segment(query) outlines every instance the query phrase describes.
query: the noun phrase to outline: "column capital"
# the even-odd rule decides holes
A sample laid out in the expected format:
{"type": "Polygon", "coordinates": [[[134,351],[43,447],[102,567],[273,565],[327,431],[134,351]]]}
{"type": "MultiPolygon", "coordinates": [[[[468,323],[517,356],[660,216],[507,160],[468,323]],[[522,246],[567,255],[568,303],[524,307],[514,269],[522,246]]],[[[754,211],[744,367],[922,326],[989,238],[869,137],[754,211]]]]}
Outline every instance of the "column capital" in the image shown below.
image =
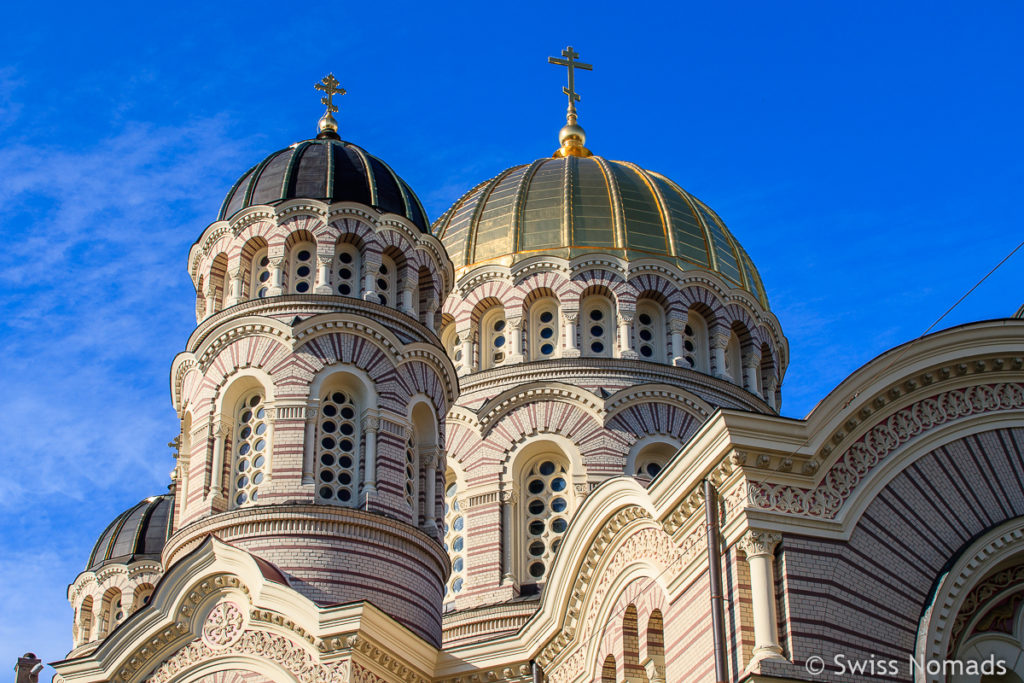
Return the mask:
{"type": "Polygon", "coordinates": [[[513,505],[518,502],[518,495],[516,491],[512,490],[504,490],[500,492],[500,501],[504,504],[509,505],[513,505]]]}
{"type": "Polygon", "coordinates": [[[753,529],[749,529],[740,540],[738,544],[740,549],[746,554],[748,561],[753,558],[761,556],[771,556],[775,548],[782,539],[782,533],[765,530],[753,529]]]}
{"type": "Polygon", "coordinates": [[[671,333],[676,334],[684,334],[687,323],[685,319],[677,318],[671,318],[669,321],[669,328],[671,333]]]}
{"type": "Polygon", "coordinates": [[[562,316],[566,323],[575,325],[578,321],[579,311],[577,310],[572,310],[568,311],[562,311],[562,316]]]}
{"type": "Polygon", "coordinates": [[[717,331],[710,335],[709,336],[709,343],[712,348],[725,350],[727,348],[730,338],[728,331],[723,332],[721,331],[717,331]]]}

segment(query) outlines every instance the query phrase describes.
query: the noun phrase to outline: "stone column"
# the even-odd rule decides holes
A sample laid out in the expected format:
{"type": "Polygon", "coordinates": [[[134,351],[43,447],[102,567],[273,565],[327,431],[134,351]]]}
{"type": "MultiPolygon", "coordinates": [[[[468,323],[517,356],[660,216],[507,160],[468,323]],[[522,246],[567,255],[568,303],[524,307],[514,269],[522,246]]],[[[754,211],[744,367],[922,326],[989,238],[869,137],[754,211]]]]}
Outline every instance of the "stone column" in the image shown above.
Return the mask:
{"type": "Polygon", "coordinates": [[[690,367],[686,361],[683,335],[685,330],[686,321],[679,319],[673,319],[669,322],[671,334],[672,354],[672,364],[676,366],[686,367],[690,367]]]}
{"type": "Polygon", "coordinates": [[[377,435],[380,425],[380,418],[376,416],[368,416],[364,416],[365,434],[365,460],[364,483],[364,492],[367,494],[376,494],[376,463],[377,435]]]}
{"type": "Polygon", "coordinates": [[[777,396],[778,380],[774,375],[770,375],[767,381],[765,389],[765,398],[770,408],[774,410],[778,410],[777,401],[777,396]]]}
{"type": "Polygon", "coordinates": [[[318,412],[317,407],[306,407],[305,412],[304,437],[301,482],[302,485],[314,485],[316,451],[316,423],[318,412]]]}
{"type": "Polygon", "coordinates": [[[313,291],[317,294],[329,295],[334,292],[330,283],[333,260],[332,256],[326,256],[317,254],[317,273],[313,291]]]}
{"type": "Polygon", "coordinates": [[[581,353],[577,345],[577,331],[578,311],[562,311],[564,334],[564,343],[562,353],[562,357],[569,358],[575,358],[580,357],[581,353]]]}
{"type": "Polygon", "coordinates": [[[515,491],[502,491],[500,495],[501,501],[501,527],[502,549],[502,578],[501,583],[511,585],[514,581],[512,569],[513,558],[512,553],[515,535],[513,531],[513,510],[517,500],[515,491]]]}
{"type": "Polygon", "coordinates": [[[376,292],[376,280],[378,276],[381,263],[380,261],[369,261],[370,255],[367,255],[367,259],[363,262],[364,272],[364,284],[362,298],[367,301],[374,303],[379,303],[379,298],[376,292]]]}
{"type": "Polygon", "coordinates": [[[212,315],[216,312],[215,308],[216,300],[216,288],[212,280],[207,286],[205,294],[205,317],[208,317],[212,315]]]}
{"type": "Polygon", "coordinates": [[[782,538],[781,533],[754,529],[749,529],[737,545],[745,553],[749,567],[755,642],[748,670],[762,659],[776,659],[785,660],[779,643],[778,634],[773,565],[775,548],[782,538]]]}
{"type": "Polygon", "coordinates": [[[630,312],[624,312],[620,311],[618,320],[619,342],[619,352],[618,357],[626,359],[638,358],[638,355],[632,347],[632,332],[631,327],[634,315],[630,312]]]}
{"type": "Polygon", "coordinates": [[[456,333],[461,342],[462,354],[461,363],[464,375],[475,371],[475,364],[473,354],[473,349],[472,332],[471,328],[468,324],[464,327],[457,328],[456,333]]]}
{"type": "Polygon", "coordinates": [[[271,275],[270,280],[272,284],[268,289],[268,296],[278,296],[284,294],[284,264],[285,260],[283,255],[269,258],[269,263],[271,270],[271,275]]]}
{"type": "Polygon", "coordinates": [[[745,355],[743,359],[743,375],[745,387],[750,392],[760,396],[758,385],[758,373],[761,359],[760,354],[752,352],[745,355]]]}
{"type": "Polygon", "coordinates": [[[231,272],[230,287],[230,294],[226,300],[225,307],[233,306],[241,302],[242,298],[243,280],[245,271],[243,267],[239,267],[231,272]]]}
{"type": "Polygon", "coordinates": [[[426,309],[423,316],[423,321],[426,327],[432,332],[436,333],[436,323],[437,301],[433,296],[426,304],[426,309]]]}
{"type": "Polygon", "coordinates": [[[724,333],[716,332],[709,335],[709,343],[711,347],[711,358],[713,366],[713,376],[732,381],[725,371],[726,367],[726,360],[725,351],[728,345],[729,339],[729,333],[724,333]]]}
{"type": "Polygon", "coordinates": [[[506,328],[505,332],[508,343],[508,353],[506,357],[505,363],[518,363],[524,361],[524,356],[522,352],[522,317],[506,319],[506,328]]]}
{"type": "Polygon", "coordinates": [[[401,311],[415,318],[416,316],[416,312],[414,302],[414,289],[411,287],[407,287],[401,291],[399,307],[401,311]]]}
{"type": "Polygon", "coordinates": [[[224,497],[223,489],[224,483],[225,451],[226,441],[233,431],[233,423],[229,418],[221,417],[214,422],[212,432],[214,440],[213,455],[211,462],[211,469],[210,486],[205,496],[206,500],[224,497]]]}

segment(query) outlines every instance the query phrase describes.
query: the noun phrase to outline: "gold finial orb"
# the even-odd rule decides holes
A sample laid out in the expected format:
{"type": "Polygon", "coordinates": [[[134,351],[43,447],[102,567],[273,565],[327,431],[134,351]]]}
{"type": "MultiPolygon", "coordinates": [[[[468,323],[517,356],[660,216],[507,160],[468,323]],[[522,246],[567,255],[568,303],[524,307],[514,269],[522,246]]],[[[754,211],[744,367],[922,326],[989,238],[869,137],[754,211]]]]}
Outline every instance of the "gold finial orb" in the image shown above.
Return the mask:
{"type": "Polygon", "coordinates": [[[319,136],[325,136],[332,133],[336,135],[338,130],[338,123],[329,111],[318,120],[318,132],[319,136]]]}

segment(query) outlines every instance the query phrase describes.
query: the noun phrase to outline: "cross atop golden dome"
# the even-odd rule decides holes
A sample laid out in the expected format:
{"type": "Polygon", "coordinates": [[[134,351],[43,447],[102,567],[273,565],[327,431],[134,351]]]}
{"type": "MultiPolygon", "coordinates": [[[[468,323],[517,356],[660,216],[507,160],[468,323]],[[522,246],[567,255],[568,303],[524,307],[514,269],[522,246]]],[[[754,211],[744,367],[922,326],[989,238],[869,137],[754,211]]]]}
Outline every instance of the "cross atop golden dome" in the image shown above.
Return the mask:
{"type": "Polygon", "coordinates": [[[568,86],[563,88],[563,93],[568,96],[567,123],[561,130],[559,134],[560,149],[554,153],[553,157],[562,157],[571,156],[586,157],[591,156],[591,152],[584,147],[585,135],[583,128],[577,124],[577,114],[575,103],[581,100],[580,96],[575,90],[574,72],[576,68],[592,71],[593,65],[575,61],[580,55],[571,46],[567,46],[561,53],[563,59],[552,57],[547,58],[549,63],[567,67],[568,73],[568,86]]]}
{"type": "Polygon", "coordinates": [[[332,115],[339,110],[333,103],[333,95],[346,95],[346,90],[338,87],[339,81],[330,73],[319,82],[314,85],[315,89],[325,93],[320,102],[325,105],[327,110],[318,123],[318,139],[339,139],[337,122],[332,115]]]}

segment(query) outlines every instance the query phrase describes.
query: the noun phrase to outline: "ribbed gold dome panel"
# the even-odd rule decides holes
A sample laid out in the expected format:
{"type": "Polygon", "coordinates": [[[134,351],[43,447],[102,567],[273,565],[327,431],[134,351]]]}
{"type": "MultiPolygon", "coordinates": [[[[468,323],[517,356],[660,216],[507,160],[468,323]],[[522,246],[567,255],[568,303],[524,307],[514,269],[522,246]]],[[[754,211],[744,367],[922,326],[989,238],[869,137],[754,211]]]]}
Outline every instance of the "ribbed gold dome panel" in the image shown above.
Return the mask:
{"type": "Polygon", "coordinates": [[[511,263],[541,253],[569,259],[588,253],[608,252],[625,259],[663,258],[684,269],[702,269],[716,272],[733,285],[749,290],[767,308],[767,300],[758,274],[750,258],[714,212],[668,178],[626,162],[607,160],[598,156],[550,158],[509,169],[472,189],[452,206],[433,226],[458,271],[488,262],[511,263]]]}

